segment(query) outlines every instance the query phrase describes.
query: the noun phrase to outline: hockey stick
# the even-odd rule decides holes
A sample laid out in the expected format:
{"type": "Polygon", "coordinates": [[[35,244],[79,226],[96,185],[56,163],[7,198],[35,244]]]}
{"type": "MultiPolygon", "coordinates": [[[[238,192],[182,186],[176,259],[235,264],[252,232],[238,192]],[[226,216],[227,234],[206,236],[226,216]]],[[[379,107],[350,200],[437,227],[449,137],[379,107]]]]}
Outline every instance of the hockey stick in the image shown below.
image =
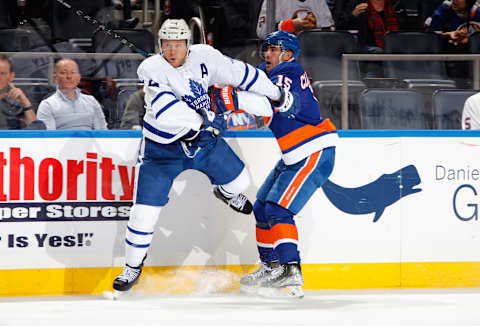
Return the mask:
{"type": "Polygon", "coordinates": [[[89,23],[95,26],[100,30],[117,40],[125,46],[129,47],[133,51],[143,55],[148,58],[150,55],[149,53],[137,47],[132,43],[112,30],[106,27],[106,25],[85,13],[81,10],[79,10],[73,7],[68,3],[62,0],[55,0],[67,8],[72,10],[79,16],[85,20],[89,23]]]}

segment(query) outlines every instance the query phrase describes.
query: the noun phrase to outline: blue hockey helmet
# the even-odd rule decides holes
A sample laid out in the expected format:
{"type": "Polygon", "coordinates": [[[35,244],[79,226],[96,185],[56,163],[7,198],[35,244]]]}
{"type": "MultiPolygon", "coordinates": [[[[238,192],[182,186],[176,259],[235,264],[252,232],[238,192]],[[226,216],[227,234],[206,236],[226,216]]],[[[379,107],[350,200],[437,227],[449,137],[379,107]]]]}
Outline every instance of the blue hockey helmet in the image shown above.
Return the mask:
{"type": "Polygon", "coordinates": [[[277,31],[270,34],[265,38],[263,43],[262,50],[265,51],[268,45],[277,45],[281,47],[283,53],[287,51],[287,50],[291,50],[293,54],[294,59],[297,60],[300,50],[300,45],[297,37],[292,33],[285,31],[277,31]]]}

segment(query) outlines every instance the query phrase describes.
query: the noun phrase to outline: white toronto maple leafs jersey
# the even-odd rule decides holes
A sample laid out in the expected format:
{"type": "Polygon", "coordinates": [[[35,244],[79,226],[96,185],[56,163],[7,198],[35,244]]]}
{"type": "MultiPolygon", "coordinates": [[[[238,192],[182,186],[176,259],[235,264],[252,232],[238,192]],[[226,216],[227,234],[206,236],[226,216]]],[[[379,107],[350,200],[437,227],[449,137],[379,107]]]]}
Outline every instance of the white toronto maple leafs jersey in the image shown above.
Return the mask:
{"type": "Polygon", "coordinates": [[[155,55],[144,60],[137,70],[138,77],[144,84],[146,113],[144,117],[143,127],[143,135],[148,138],[158,143],[167,144],[177,140],[191,131],[198,131],[203,121],[202,116],[186,103],[198,101],[208,104],[208,101],[202,102],[207,94],[208,87],[216,83],[226,85],[230,85],[266,96],[277,101],[281,96],[278,87],[271,82],[264,72],[245,63],[225,56],[209,45],[198,44],[191,46],[186,61],[181,67],[175,68],[168,63],[160,54],[155,55]]]}

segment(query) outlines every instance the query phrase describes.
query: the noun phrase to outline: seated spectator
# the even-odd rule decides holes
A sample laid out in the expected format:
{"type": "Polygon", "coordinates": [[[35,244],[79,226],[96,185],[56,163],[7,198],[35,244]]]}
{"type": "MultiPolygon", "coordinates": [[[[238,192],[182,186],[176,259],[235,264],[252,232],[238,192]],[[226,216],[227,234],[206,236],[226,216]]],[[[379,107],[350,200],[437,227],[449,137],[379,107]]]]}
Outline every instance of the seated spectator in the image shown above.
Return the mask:
{"type": "Polygon", "coordinates": [[[128,100],[126,105],[125,110],[122,116],[120,126],[121,129],[133,129],[138,130],[142,129],[143,122],[143,118],[145,114],[145,105],[144,98],[145,94],[143,88],[138,90],[130,96],[128,100]]]}
{"type": "Polygon", "coordinates": [[[480,129],[480,93],[470,96],[466,101],[464,105],[462,116],[462,130],[476,130],[480,129]]]}
{"type": "Polygon", "coordinates": [[[38,109],[38,118],[44,122],[48,129],[85,129],[89,130],[98,129],[107,129],[106,121],[101,106],[93,96],[81,93],[79,88],[77,87],[80,82],[81,77],[77,63],[73,59],[64,58],[57,62],[55,69],[54,80],[57,84],[57,89],[55,93],[41,102],[38,109]]]}
{"type": "MultiPolygon", "coordinates": [[[[314,28],[325,28],[334,29],[334,22],[329,8],[325,0],[298,0],[294,1],[290,0],[277,0],[275,7],[275,16],[276,30],[282,30],[291,32],[297,34],[302,31],[314,28]]],[[[261,8],[257,26],[257,36],[262,39],[267,35],[266,17],[266,0],[264,0],[261,8]]]]}
{"type": "Polygon", "coordinates": [[[15,77],[15,73],[13,70],[11,61],[6,55],[0,55],[0,129],[22,129],[29,125],[36,120],[36,116],[34,110],[30,101],[21,89],[15,87],[12,83],[15,77]]]}
{"type": "MultiPolygon", "coordinates": [[[[360,15],[366,12],[368,7],[368,0],[336,0],[334,4],[333,14],[335,25],[337,30],[357,30],[360,25],[358,21],[361,17],[360,15]]],[[[398,24],[400,29],[411,29],[411,27],[407,26],[405,7],[401,1],[397,0],[392,0],[391,4],[394,10],[396,18],[398,19],[398,24]]]]}
{"type": "Polygon", "coordinates": [[[452,44],[456,46],[462,44],[466,44],[468,41],[468,33],[475,31],[477,24],[472,24],[471,28],[475,30],[469,31],[467,26],[471,22],[480,22],[480,12],[475,4],[475,0],[453,0],[451,1],[444,1],[444,3],[434,11],[433,15],[425,21],[425,27],[427,31],[433,31],[442,32],[442,35],[452,44]]]}
{"type": "MultiPolygon", "coordinates": [[[[479,30],[480,12],[475,4],[475,0],[454,0],[450,1],[446,1],[435,10],[432,16],[425,21],[425,27],[427,31],[441,32],[445,39],[444,47],[446,53],[455,54],[469,53],[469,49],[468,44],[469,34],[479,30]]],[[[447,74],[449,78],[455,80],[459,88],[471,88],[470,84],[471,68],[467,62],[456,62],[450,61],[446,63],[447,74]]]]}
{"type": "MultiPolygon", "coordinates": [[[[358,42],[361,53],[379,54],[383,53],[383,38],[386,33],[399,30],[399,21],[404,19],[405,10],[399,10],[401,14],[397,15],[394,8],[392,0],[371,0],[367,1],[357,0],[346,0],[342,6],[340,1],[335,10],[338,20],[337,24],[339,28],[346,29],[353,29],[358,30],[358,42]],[[345,11],[339,14],[340,9],[345,11]]],[[[363,62],[361,67],[367,77],[383,77],[383,72],[382,64],[378,62],[363,62]]]]}

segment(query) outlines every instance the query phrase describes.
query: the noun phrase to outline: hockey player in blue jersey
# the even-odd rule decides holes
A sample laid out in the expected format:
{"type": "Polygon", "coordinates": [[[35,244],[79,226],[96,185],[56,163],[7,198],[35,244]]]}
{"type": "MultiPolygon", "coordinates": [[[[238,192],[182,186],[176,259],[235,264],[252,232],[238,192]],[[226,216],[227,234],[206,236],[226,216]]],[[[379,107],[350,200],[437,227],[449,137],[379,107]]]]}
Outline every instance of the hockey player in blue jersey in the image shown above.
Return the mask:
{"type": "Polygon", "coordinates": [[[259,190],[253,209],[256,221],[256,234],[257,246],[261,261],[261,267],[256,271],[241,278],[242,289],[249,291],[255,290],[259,287],[280,288],[288,288],[292,296],[303,297],[303,280],[300,263],[300,254],[298,250],[298,232],[293,218],[304,206],[312,195],[327,180],[333,169],[335,154],[335,148],[338,138],[335,126],[331,122],[320,115],[320,108],[311,88],[308,76],[296,59],[300,51],[298,40],[294,34],[282,30],[266,36],[263,45],[265,60],[258,68],[265,71],[274,84],[285,89],[290,97],[280,106],[276,107],[272,105],[270,100],[257,94],[227,87],[222,89],[215,97],[217,109],[234,111],[239,109],[255,115],[269,117],[267,123],[276,138],[282,154],[280,159],[268,176],[259,190]]]}
{"type": "Polygon", "coordinates": [[[163,206],[167,204],[169,191],[175,178],[185,169],[195,169],[207,175],[214,186],[214,195],[240,213],[250,214],[253,206],[242,193],[249,186],[249,177],[244,164],[221,137],[226,126],[225,116],[220,114],[216,115],[211,109],[210,98],[206,90],[215,83],[228,84],[278,101],[287,97],[282,95],[282,90],[271,82],[264,72],[245,63],[226,57],[210,46],[201,44],[190,45],[190,30],[184,20],[170,19],[164,22],[159,31],[159,44],[161,52],[144,60],[139,67],[137,73],[144,86],[146,110],[143,123],[143,137],[136,170],[135,196],[126,231],[126,262],[122,274],[113,281],[113,288],[118,291],[127,291],[138,281],[147,252],[153,237],[154,229],[163,206]]]}

